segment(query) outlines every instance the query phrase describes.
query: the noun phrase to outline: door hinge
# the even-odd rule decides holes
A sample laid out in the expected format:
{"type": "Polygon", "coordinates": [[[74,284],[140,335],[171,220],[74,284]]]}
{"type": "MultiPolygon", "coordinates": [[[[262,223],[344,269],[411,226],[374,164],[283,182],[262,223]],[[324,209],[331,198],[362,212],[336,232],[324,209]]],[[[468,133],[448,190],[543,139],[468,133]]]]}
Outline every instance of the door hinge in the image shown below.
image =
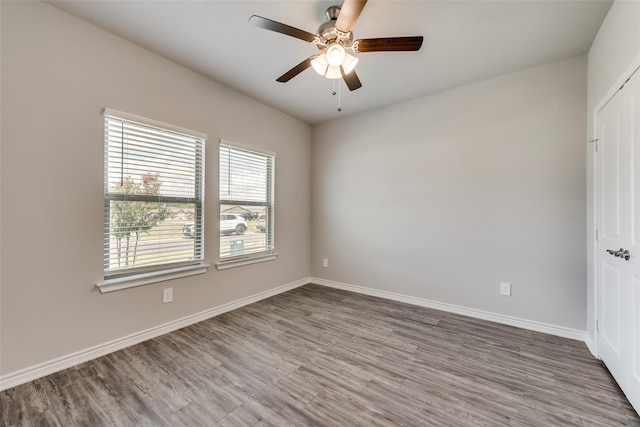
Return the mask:
{"type": "Polygon", "coordinates": [[[586,142],[589,143],[594,143],[595,150],[597,153],[598,149],[598,143],[599,139],[595,138],[597,139],[593,139],[586,142]]]}
{"type": "Polygon", "coordinates": [[[596,319],[596,332],[599,332],[599,319],[596,319]]]}
{"type": "Polygon", "coordinates": [[[595,240],[598,241],[599,239],[598,229],[596,229],[595,232],[595,240]]]}

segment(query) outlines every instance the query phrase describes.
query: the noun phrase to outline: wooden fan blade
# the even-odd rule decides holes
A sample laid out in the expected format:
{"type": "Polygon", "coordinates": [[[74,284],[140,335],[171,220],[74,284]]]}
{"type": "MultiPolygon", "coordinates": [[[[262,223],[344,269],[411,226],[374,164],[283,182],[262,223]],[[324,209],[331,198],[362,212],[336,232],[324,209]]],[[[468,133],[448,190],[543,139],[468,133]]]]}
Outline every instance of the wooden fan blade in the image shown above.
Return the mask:
{"type": "Polygon", "coordinates": [[[249,18],[249,23],[261,28],[280,33],[303,40],[309,42],[316,40],[316,35],[294,27],[256,15],[254,15],[249,18]]]}
{"type": "Polygon", "coordinates": [[[285,73],[276,80],[278,82],[285,83],[287,82],[311,66],[311,61],[318,55],[313,55],[295,66],[291,69],[285,73]]]}
{"type": "Polygon", "coordinates": [[[354,69],[349,74],[345,74],[344,68],[340,65],[340,70],[343,78],[346,84],[350,91],[353,91],[362,87],[362,85],[354,69]]]}
{"type": "Polygon", "coordinates": [[[362,11],[367,1],[368,0],[345,0],[340,10],[335,26],[339,31],[347,33],[351,31],[352,28],[362,11]]]}
{"type": "Polygon", "coordinates": [[[380,38],[364,39],[356,40],[353,44],[353,50],[356,52],[371,52],[394,51],[416,51],[421,48],[423,41],[423,36],[415,36],[411,37],[400,37],[380,38]]]}

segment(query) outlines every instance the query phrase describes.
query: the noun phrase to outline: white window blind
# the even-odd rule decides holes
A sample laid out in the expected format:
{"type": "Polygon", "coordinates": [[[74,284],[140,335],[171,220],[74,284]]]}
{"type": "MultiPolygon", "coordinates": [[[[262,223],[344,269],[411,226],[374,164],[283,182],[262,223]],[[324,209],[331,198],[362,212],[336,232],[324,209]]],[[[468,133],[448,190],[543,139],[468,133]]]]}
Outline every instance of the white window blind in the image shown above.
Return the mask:
{"type": "Polygon", "coordinates": [[[272,254],[274,250],[274,177],[275,155],[221,141],[219,155],[220,234],[220,260],[257,257],[272,254]],[[243,224],[243,219],[246,224],[246,230],[243,224]]]}
{"type": "Polygon", "coordinates": [[[204,258],[204,217],[203,206],[204,184],[204,137],[196,132],[178,130],[172,126],[110,110],[105,110],[104,263],[105,276],[124,275],[164,269],[201,262],[204,258]]]}

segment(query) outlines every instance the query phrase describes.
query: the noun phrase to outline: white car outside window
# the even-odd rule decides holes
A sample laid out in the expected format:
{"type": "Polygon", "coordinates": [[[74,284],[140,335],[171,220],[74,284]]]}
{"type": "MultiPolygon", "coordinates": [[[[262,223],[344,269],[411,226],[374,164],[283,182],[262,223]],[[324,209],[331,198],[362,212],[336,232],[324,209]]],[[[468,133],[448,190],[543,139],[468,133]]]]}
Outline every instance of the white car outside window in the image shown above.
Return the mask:
{"type": "Polygon", "coordinates": [[[247,224],[246,220],[239,215],[235,214],[223,213],[220,216],[220,234],[228,234],[235,233],[240,235],[244,233],[247,228],[247,224]]]}

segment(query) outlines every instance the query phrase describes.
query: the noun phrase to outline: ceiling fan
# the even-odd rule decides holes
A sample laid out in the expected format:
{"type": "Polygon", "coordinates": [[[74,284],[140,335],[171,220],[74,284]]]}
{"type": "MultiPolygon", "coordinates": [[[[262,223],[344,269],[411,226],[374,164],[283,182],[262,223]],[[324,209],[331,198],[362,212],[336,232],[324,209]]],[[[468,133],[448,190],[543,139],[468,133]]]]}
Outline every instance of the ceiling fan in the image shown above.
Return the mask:
{"type": "Polygon", "coordinates": [[[363,0],[345,0],[343,6],[331,6],[325,11],[328,21],[320,25],[316,35],[312,33],[256,15],[250,17],[249,22],[258,27],[300,39],[315,45],[322,53],[313,55],[298,64],[278,78],[278,82],[287,82],[311,66],[319,74],[329,79],[343,78],[348,88],[352,91],[361,87],[362,85],[354,69],[359,59],[349,54],[345,50],[350,50],[355,53],[401,51],[419,51],[423,41],[423,36],[374,38],[353,40],[352,28],[362,11],[367,1],[363,0]]]}

